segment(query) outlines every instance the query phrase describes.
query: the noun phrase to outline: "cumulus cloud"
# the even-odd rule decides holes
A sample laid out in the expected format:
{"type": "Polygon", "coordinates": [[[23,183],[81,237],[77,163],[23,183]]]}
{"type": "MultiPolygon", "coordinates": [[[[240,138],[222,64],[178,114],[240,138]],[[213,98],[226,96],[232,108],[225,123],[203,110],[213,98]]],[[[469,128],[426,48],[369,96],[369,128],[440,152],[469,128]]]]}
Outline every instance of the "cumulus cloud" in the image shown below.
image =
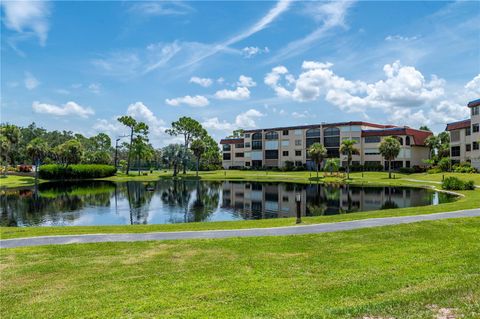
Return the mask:
{"type": "Polygon", "coordinates": [[[199,95],[194,96],[186,95],[186,96],[177,98],[167,99],[165,101],[168,105],[175,106],[179,106],[183,104],[190,105],[188,106],[195,107],[203,107],[209,105],[209,101],[206,97],[199,95]]]}
{"type": "Polygon", "coordinates": [[[0,4],[3,8],[4,13],[3,22],[5,26],[9,29],[25,35],[33,33],[37,36],[42,46],[45,45],[47,39],[49,27],[48,22],[48,17],[50,13],[49,4],[45,1],[2,1],[0,4]]]}
{"type": "Polygon", "coordinates": [[[91,108],[82,106],[72,101],[68,102],[62,106],[55,105],[46,103],[42,103],[35,101],[32,105],[33,111],[37,113],[47,114],[57,116],[76,116],[84,118],[88,118],[90,115],[94,115],[94,110],[91,108]]]}
{"type": "Polygon", "coordinates": [[[244,58],[251,58],[257,55],[265,53],[269,53],[270,51],[268,47],[264,47],[263,49],[255,46],[247,46],[249,47],[244,47],[242,50],[242,54],[244,58]]]}
{"type": "Polygon", "coordinates": [[[29,72],[25,72],[25,76],[24,81],[25,86],[28,90],[32,90],[36,88],[41,83],[29,72]]]}
{"type": "Polygon", "coordinates": [[[237,83],[237,86],[246,87],[254,87],[257,85],[255,81],[250,77],[242,75],[240,75],[239,80],[237,83]]]}
{"type": "Polygon", "coordinates": [[[480,96],[480,74],[479,74],[476,76],[470,81],[465,85],[465,89],[468,91],[467,94],[473,96],[473,95],[480,96]]]}
{"type": "Polygon", "coordinates": [[[196,76],[192,76],[194,77],[191,77],[189,82],[197,84],[203,87],[208,87],[212,85],[213,81],[212,79],[208,78],[201,78],[196,76]]]}
{"type": "Polygon", "coordinates": [[[214,96],[218,99],[242,100],[248,99],[250,96],[250,90],[246,87],[238,87],[234,90],[228,90],[226,89],[217,91],[214,96]]]}
{"type": "Polygon", "coordinates": [[[232,123],[225,121],[226,120],[220,121],[217,116],[206,120],[201,125],[207,129],[223,131],[231,131],[240,128],[246,129],[249,128],[256,128],[256,119],[264,116],[264,114],[259,111],[255,109],[250,109],[245,112],[239,114],[235,117],[235,121],[232,123]]]}

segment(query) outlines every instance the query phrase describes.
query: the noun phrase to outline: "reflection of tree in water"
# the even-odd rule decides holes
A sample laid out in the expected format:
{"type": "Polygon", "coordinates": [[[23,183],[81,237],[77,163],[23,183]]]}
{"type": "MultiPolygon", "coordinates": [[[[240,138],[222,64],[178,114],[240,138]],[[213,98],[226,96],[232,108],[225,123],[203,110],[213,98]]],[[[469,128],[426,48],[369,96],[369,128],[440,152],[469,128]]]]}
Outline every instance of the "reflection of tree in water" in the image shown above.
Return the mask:
{"type": "Polygon", "coordinates": [[[392,209],[397,208],[399,207],[397,203],[393,200],[392,199],[392,189],[391,187],[388,187],[384,188],[384,190],[387,194],[387,198],[384,202],[381,207],[381,209],[392,209]]]}
{"type": "Polygon", "coordinates": [[[197,181],[196,182],[196,196],[191,207],[190,212],[191,212],[190,216],[189,221],[193,221],[198,222],[208,220],[208,219],[218,206],[220,197],[220,190],[221,184],[217,183],[209,183],[209,184],[197,181]]]}
{"type": "Polygon", "coordinates": [[[327,209],[327,202],[323,193],[325,193],[325,188],[318,185],[312,185],[308,186],[306,192],[307,196],[306,207],[306,216],[320,216],[324,215],[327,209]]]}
{"type": "Polygon", "coordinates": [[[130,224],[147,224],[148,220],[149,210],[149,205],[153,196],[154,192],[147,190],[148,186],[142,183],[138,182],[125,182],[125,187],[128,201],[129,205],[130,215],[130,224]]]}
{"type": "Polygon", "coordinates": [[[56,182],[54,183],[45,183],[31,189],[27,189],[7,191],[0,196],[0,221],[1,225],[6,226],[29,225],[28,226],[40,225],[47,222],[53,225],[73,222],[81,216],[78,211],[87,205],[104,206],[109,206],[111,193],[115,184],[108,182],[56,182]]]}

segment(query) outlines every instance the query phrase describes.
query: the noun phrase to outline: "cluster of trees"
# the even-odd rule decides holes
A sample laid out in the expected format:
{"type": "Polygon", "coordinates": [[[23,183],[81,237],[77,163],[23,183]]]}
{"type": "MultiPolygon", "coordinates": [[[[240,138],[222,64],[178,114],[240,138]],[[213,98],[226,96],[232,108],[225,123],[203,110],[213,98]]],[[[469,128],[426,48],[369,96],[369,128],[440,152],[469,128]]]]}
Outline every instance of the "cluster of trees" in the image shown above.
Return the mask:
{"type": "MultiPolygon", "coordinates": [[[[8,124],[0,124],[0,156],[1,164],[5,166],[15,166],[19,164],[34,164],[37,169],[42,164],[58,164],[67,166],[71,164],[108,164],[116,166],[120,165],[124,171],[128,174],[134,165],[140,174],[141,167],[154,168],[166,167],[174,169],[174,175],[178,174],[178,168],[183,168],[183,172],[194,167],[198,170],[216,169],[221,166],[221,154],[217,143],[197,121],[188,117],[183,117],[172,123],[172,127],[165,132],[171,136],[183,136],[184,144],[171,144],[163,148],[155,149],[149,142],[149,128],[147,124],[139,121],[130,116],[122,116],[117,119],[128,129],[128,135],[119,137],[116,142],[120,141],[125,137],[130,138],[113,148],[111,138],[103,132],[91,137],[69,131],[48,131],[33,123],[25,127],[8,124]]],[[[6,174],[7,167],[3,170],[6,174]]]]}
{"type": "MultiPolygon", "coordinates": [[[[401,145],[398,139],[392,136],[388,136],[382,141],[379,147],[379,152],[388,163],[389,178],[391,178],[391,173],[392,163],[399,154],[401,149],[401,145]]],[[[320,167],[327,156],[327,149],[320,143],[313,143],[308,149],[308,154],[312,161],[316,163],[317,180],[320,167]]],[[[349,179],[350,168],[353,155],[359,154],[359,150],[355,147],[356,141],[354,140],[343,140],[339,150],[341,154],[347,157],[346,166],[347,179],[349,179]]],[[[328,159],[324,169],[332,171],[338,169],[339,164],[337,159],[328,159]]]]}

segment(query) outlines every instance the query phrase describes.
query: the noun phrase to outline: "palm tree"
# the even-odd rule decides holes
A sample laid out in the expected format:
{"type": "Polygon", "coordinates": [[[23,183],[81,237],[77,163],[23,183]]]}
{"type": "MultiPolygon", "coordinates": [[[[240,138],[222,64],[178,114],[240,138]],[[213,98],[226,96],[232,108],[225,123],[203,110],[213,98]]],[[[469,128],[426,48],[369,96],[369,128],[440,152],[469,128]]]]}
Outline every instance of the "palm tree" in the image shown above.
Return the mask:
{"type": "Polygon", "coordinates": [[[198,178],[199,168],[199,164],[201,156],[205,153],[206,149],[206,146],[202,139],[197,139],[192,142],[190,148],[196,158],[196,175],[198,178]]]}
{"type": "Polygon", "coordinates": [[[340,165],[339,164],[339,159],[333,158],[331,158],[327,160],[325,164],[325,170],[329,170],[331,175],[333,175],[333,171],[337,171],[340,165]]]}
{"type": "Polygon", "coordinates": [[[352,159],[352,155],[357,154],[359,154],[359,150],[355,147],[356,141],[352,140],[343,140],[339,150],[342,154],[347,156],[347,179],[349,179],[350,166],[352,159]]]}
{"type": "Polygon", "coordinates": [[[38,179],[38,169],[40,165],[42,160],[47,156],[48,152],[48,145],[44,139],[37,137],[30,141],[30,143],[28,144],[26,149],[27,153],[32,159],[35,165],[35,174],[36,182],[38,179]]]}
{"type": "Polygon", "coordinates": [[[14,158],[13,153],[17,150],[16,145],[19,141],[21,137],[21,132],[19,128],[17,126],[9,124],[4,124],[0,129],[0,135],[5,137],[5,140],[8,144],[7,151],[5,154],[5,158],[7,162],[7,167],[9,163],[13,165],[15,164],[14,162],[14,158]]]}
{"type": "Polygon", "coordinates": [[[151,147],[145,142],[149,141],[144,137],[140,135],[138,135],[133,139],[132,152],[136,157],[138,175],[140,175],[140,167],[141,159],[146,159],[146,160],[150,159],[153,154],[152,153],[151,147]]]}
{"type": "Polygon", "coordinates": [[[429,151],[429,159],[431,159],[433,154],[435,153],[434,151],[439,148],[440,143],[439,139],[435,136],[433,135],[431,135],[425,139],[425,145],[428,147],[429,151]]]}
{"type": "Polygon", "coordinates": [[[391,177],[391,172],[392,162],[398,155],[400,151],[401,145],[397,138],[393,137],[394,136],[389,136],[384,139],[381,143],[379,147],[379,151],[382,156],[383,156],[385,161],[388,161],[389,180],[391,177]]]}
{"type": "Polygon", "coordinates": [[[319,172],[319,168],[320,166],[327,154],[327,150],[326,149],[322,144],[318,143],[314,143],[309,147],[308,152],[310,158],[314,161],[316,165],[317,179],[318,181],[319,175],[318,177],[319,172]]]}

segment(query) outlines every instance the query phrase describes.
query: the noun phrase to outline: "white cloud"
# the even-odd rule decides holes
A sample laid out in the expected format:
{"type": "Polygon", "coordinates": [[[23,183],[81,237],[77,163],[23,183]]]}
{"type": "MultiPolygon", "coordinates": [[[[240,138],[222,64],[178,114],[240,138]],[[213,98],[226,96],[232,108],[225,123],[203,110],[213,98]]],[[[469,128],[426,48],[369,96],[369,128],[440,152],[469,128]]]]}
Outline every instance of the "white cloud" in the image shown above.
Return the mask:
{"type": "Polygon", "coordinates": [[[91,83],[88,87],[88,88],[91,92],[96,94],[100,94],[101,90],[101,85],[98,83],[91,83]]]}
{"type": "Polygon", "coordinates": [[[149,16],[154,16],[177,15],[184,15],[190,13],[194,9],[183,2],[179,1],[162,1],[160,2],[142,2],[133,4],[129,9],[129,12],[142,15],[149,16]]]}
{"type": "Polygon", "coordinates": [[[411,41],[416,40],[420,37],[416,36],[408,37],[409,36],[393,35],[389,35],[384,39],[387,41],[411,41]]]}
{"type": "Polygon", "coordinates": [[[349,9],[353,5],[355,1],[333,1],[329,2],[317,1],[307,2],[305,12],[315,20],[321,24],[321,25],[305,37],[291,42],[270,59],[270,63],[272,63],[301,53],[308,49],[313,45],[318,42],[318,40],[326,36],[331,29],[338,27],[345,27],[345,19],[349,9]]]}
{"type": "Polygon", "coordinates": [[[291,115],[292,117],[297,119],[304,118],[313,118],[317,116],[311,114],[307,111],[297,112],[295,111],[291,113],[291,115]]]}
{"type": "Polygon", "coordinates": [[[68,102],[62,106],[55,105],[46,103],[42,103],[35,101],[32,105],[32,109],[37,113],[48,114],[56,116],[77,116],[87,118],[91,115],[94,115],[94,110],[89,107],[84,107],[72,101],[68,102]]]}
{"type": "Polygon", "coordinates": [[[66,95],[70,94],[70,91],[69,91],[65,89],[56,89],[55,92],[59,94],[66,95]]]}
{"type": "Polygon", "coordinates": [[[178,106],[182,104],[185,104],[194,107],[203,107],[209,105],[209,101],[206,97],[199,95],[194,96],[186,95],[187,96],[170,99],[166,99],[165,102],[169,105],[174,106],[178,106]]]}
{"type": "Polygon", "coordinates": [[[256,119],[264,116],[264,114],[255,109],[250,109],[245,112],[239,114],[235,117],[235,121],[232,123],[225,121],[226,120],[221,121],[216,117],[210,118],[202,122],[202,126],[207,129],[222,131],[232,131],[239,128],[247,129],[248,128],[256,128],[256,119]]]}
{"type": "Polygon", "coordinates": [[[480,95],[480,74],[479,74],[476,76],[464,86],[467,91],[467,93],[469,96],[473,96],[470,98],[475,98],[474,96],[476,95],[477,99],[480,95]]]}
{"type": "Polygon", "coordinates": [[[239,80],[237,83],[237,86],[246,87],[254,87],[257,85],[255,81],[250,77],[242,75],[240,75],[239,80]]]}
{"type": "Polygon", "coordinates": [[[41,83],[29,72],[25,72],[25,77],[24,82],[25,86],[28,90],[32,90],[36,88],[41,83]]]}
{"type": "Polygon", "coordinates": [[[269,53],[270,51],[268,47],[264,47],[263,49],[255,46],[247,46],[249,47],[244,47],[242,50],[242,54],[244,57],[245,58],[251,58],[257,55],[265,53],[269,53]]]}
{"type": "Polygon", "coordinates": [[[217,91],[214,96],[218,99],[244,100],[250,98],[250,90],[246,87],[238,87],[234,90],[228,90],[226,89],[217,91]]]}
{"type": "Polygon", "coordinates": [[[197,84],[203,87],[208,87],[212,85],[213,81],[212,79],[208,78],[201,78],[196,76],[192,76],[194,77],[191,77],[189,82],[197,84]]]}
{"type": "Polygon", "coordinates": [[[24,35],[31,33],[35,34],[39,39],[41,46],[45,45],[47,38],[49,26],[48,23],[48,17],[50,12],[49,5],[46,1],[2,1],[0,4],[3,8],[4,13],[3,22],[6,27],[24,35]]]}

